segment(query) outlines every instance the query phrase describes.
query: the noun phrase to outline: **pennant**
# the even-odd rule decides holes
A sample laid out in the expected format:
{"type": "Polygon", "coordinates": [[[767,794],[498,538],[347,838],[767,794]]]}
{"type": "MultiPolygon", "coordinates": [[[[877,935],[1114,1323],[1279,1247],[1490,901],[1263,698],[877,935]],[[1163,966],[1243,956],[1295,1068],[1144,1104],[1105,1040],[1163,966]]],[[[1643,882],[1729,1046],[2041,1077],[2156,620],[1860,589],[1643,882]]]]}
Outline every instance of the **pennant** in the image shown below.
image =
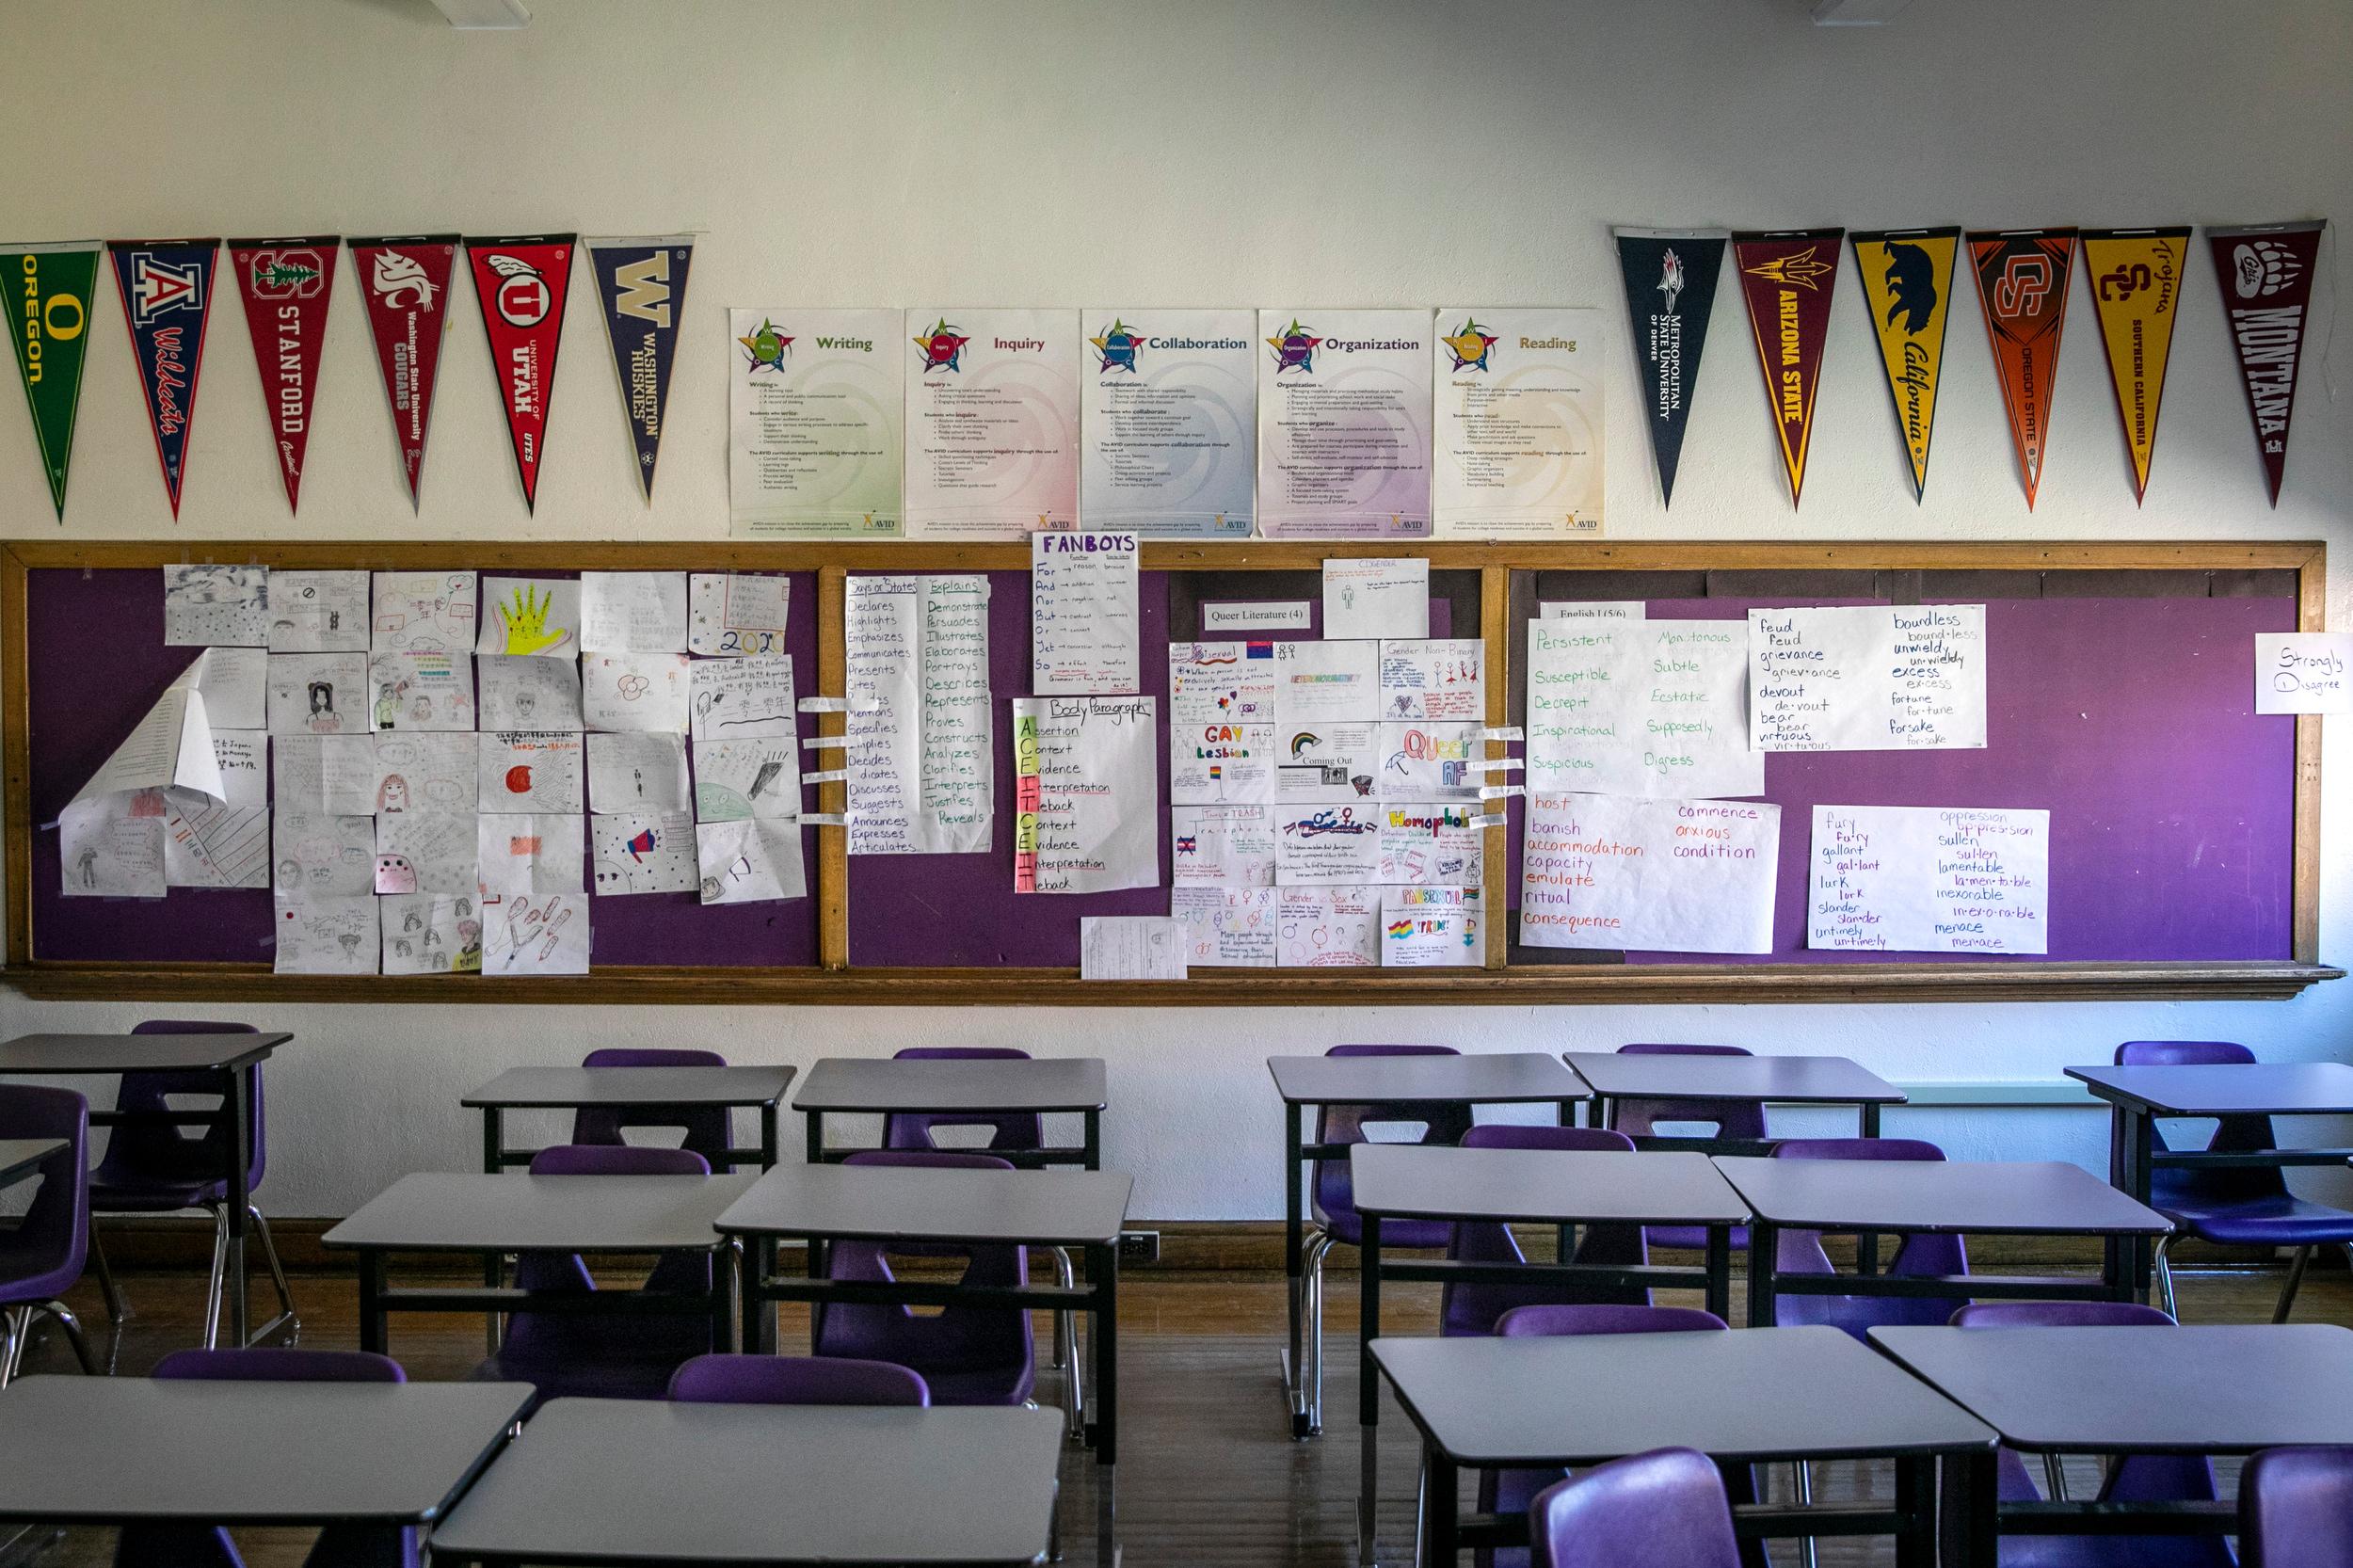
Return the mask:
{"type": "Polygon", "coordinates": [[[592,238],[585,241],[605,321],[644,496],[650,504],[659,446],[685,296],[693,240],[691,234],[637,238],[592,238]]]}
{"type": "Polygon", "coordinates": [[[1670,504],[1689,413],[1689,391],[1695,385],[1711,315],[1727,233],[1721,232],[1621,229],[1615,230],[1645,413],[1661,487],[1662,504],[1670,504]]]}
{"type": "Polygon", "coordinates": [[[2190,231],[2186,225],[2161,229],[2089,230],[2080,234],[2082,255],[2134,474],[2137,504],[2145,498],[2190,231]]]}
{"type": "Polygon", "coordinates": [[[1795,506],[1799,504],[1844,231],[1833,228],[1809,231],[1735,233],[1731,239],[1795,506]]]}
{"type": "Polygon", "coordinates": [[[1937,394],[1960,234],[1958,226],[1852,233],[1859,280],[1880,345],[1899,431],[1907,449],[1917,503],[1924,498],[1937,394]]]}
{"type": "Polygon", "coordinates": [[[1990,342],[2030,511],[2034,506],[2045,451],[2076,231],[2064,228],[2009,232],[1971,232],[1967,237],[1990,342]]]}
{"type": "Polygon", "coordinates": [[[94,295],[100,241],[0,246],[0,259],[14,323],[10,334],[26,394],[37,442],[58,520],[62,523],[74,425],[88,343],[86,328],[94,295]]]}
{"type": "Polygon", "coordinates": [[[554,368],[559,349],[575,234],[465,239],[481,312],[510,428],[519,476],[529,510],[536,504],[536,484],[543,454],[554,368]]]}
{"type": "Polygon", "coordinates": [[[2323,220],[2207,231],[2272,504],[2276,507],[2283,477],[2289,430],[2323,220]]]}
{"type": "Polygon", "coordinates": [[[348,241],[387,394],[413,509],[418,506],[421,473],[440,353],[448,316],[447,304],[457,234],[357,238],[348,241]]]}
{"type": "Polygon", "coordinates": [[[254,348],[278,460],[292,511],[298,513],[298,497],[340,237],[322,236],[292,239],[233,239],[228,242],[236,284],[254,348]]]}
{"type": "Polygon", "coordinates": [[[153,431],[162,475],[175,520],[178,514],[220,241],[209,239],[108,242],[135,356],[153,431]]]}

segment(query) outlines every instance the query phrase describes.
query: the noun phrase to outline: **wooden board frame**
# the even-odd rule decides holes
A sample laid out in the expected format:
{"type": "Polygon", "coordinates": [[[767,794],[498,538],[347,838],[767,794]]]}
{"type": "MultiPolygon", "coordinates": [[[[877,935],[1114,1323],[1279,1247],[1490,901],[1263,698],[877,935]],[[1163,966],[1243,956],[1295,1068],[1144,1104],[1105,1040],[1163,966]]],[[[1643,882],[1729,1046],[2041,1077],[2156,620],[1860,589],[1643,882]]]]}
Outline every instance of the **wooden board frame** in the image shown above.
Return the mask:
{"type": "MultiPolygon", "coordinates": [[[[2320,719],[2297,719],[2292,959],[2272,961],[1657,965],[1506,966],[1503,920],[1490,920],[1483,968],[1392,971],[1209,970],[1185,982],[1082,983],[1072,969],[875,968],[850,964],[847,833],[823,827],[814,868],[820,965],[804,968],[610,968],[574,978],[455,979],[447,976],[278,977],[262,965],[65,962],[33,959],[27,572],[44,568],[136,569],[189,561],[264,564],[288,569],[667,570],[814,571],[818,578],[818,692],[839,695],[846,674],[842,609],[848,573],[1027,570],[1029,545],[743,541],[16,541],[0,544],[0,763],[6,786],[8,966],[0,980],[32,999],[600,1004],[1175,1005],[1509,1004],[2282,999],[2345,971],[2319,964],[2320,719]]],[[[1507,617],[1511,572],[1881,570],[2295,572],[2300,630],[2324,629],[2326,547],[2317,541],[1730,541],[1489,543],[1445,541],[1146,541],[1141,565],[1149,571],[1314,569],[1328,555],[1427,557],[1435,569],[1480,570],[1491,725],[1505,724],[1514,642],[1507,617]]],[[[843,810],[846,786],[821,785],[818,810],[843,810]]],[[[1505,864],[1505,829],[1488,829],[1488,864],[1505,864]]],[[[840,732],[845,717],[821,714],[819,732],[840,732]]]]}

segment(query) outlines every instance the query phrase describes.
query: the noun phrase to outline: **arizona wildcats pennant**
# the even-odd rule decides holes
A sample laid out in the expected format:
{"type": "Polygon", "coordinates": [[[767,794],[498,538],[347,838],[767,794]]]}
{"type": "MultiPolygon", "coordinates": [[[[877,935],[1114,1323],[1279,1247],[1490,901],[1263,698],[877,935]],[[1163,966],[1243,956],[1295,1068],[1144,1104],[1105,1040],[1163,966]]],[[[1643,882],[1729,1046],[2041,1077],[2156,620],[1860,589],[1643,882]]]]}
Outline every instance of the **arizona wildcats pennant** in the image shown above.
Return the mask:
{"type": "Polygon", "coordinates": [[[13,305],[10,336],[25,391],[41,461],[58,520],[62,523],[74,426],[88,344],[87,323],[94,296],[100,242],[0,246],[0,280],[13,305]]]}
{"type": "Polygon", "coordinates": [[[2076,230],[2068,228],[2009,232],[1972,232],[1967,238],[1993,357],[2030,511],[2034,505],[2045,453],[2076,230]]]}
{"type": "Polygon", "coordinates": [[[543,456],[554,369],[559,349],[575,234],[465,239],[494,370],[501,383],[520,479],[528,509],[536,504],[536,483],[543,456]]]}
{"type": "Polygon", "coordinates": [[[448,317],[448,294],[459,235],[453,234],[353,238],[348,243],[387,392],[412,504],[416,508],[439,358],[448,317]]]}
{"type": "Polygon", "coordinates": [[[2295,395],[2320,240],[2326,221],[2206,230],[2272,504],[2275,508],[2282,481],[2295,395]]]}
{"type": "Polygon", "coordinates": [[[340,240],[338,236],[290,239],[233,239],[228,242],[235,280],[254,349],[278,462],[292,511],[298,513],[298,496],[340,240]]]}
{"type": "Polygon", "coordinates": [[[1900,432],[1908,452],[1916,502],[1924,498],[1938,384],[1959,243],[1959,227],[1854,233],[1851,238],[1860,280],[1880,345],[1900,432]]]}
{"type": "Polygon", "coordinates": [[[1696,382],[1708,328],[1727,234],[1721,232],[1667,231],[1622,228],[1615,231],[1643,401],[1664,504],[1670,504],[1689,411],[1689,392],[1696,382]]]}
{"type": "Polygon", "coordinates": [[[2190,230],[2184,226],[2161,229],[2084,231],[2080,237],[2082,253],[2133,470],[2137,502],[2145,497],[2190,230]]]}
{"type": "Polygon", "coordinates": [[[1800,499],[1844,232],[1835,228],[1798,232],[1735,233],[1734,251],[1795,506],[1800,499]]]}
{"type": "Polygon", "coordinates": [[[153,432],[163,477],[175,520],[178,515],[219,246],[217,238],[194,240],[107,242],[153,432]]]}
{"type": "Polygon", "coordinates": [[[632,238],[592,238],[585,241],[607,328],[644,497],[650,504],[665,408],[684,303],[693,240],[689,235],[632,238]]]}

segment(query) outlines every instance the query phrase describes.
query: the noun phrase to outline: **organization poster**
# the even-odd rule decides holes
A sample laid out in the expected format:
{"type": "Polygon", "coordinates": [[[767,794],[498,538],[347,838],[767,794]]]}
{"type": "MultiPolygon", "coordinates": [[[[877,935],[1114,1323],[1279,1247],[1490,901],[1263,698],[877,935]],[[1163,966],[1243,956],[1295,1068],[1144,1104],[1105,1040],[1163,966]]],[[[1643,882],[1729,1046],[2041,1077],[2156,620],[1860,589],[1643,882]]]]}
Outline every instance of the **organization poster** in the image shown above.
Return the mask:
{"type": "Polygon", "coordinates": [[[1289,308],[1258,312],[1258,503],[1261,533],[1268,537],[1335,538],[1417,538],[1430,536],[1433,314],[1427,310],[1324,311],[1289,308]]]}
{"type": "Polygon", "coordinates": [[[904,522],[907,537],[1016,541],[1035,531],[1076,527],[1079,482],[1080,314],[1075,310],[953,310],[927,307],[905,312],[900,349],[905,366],[904,522]]]}
{"type": "Polygon", "coordinates": [[[1603,523],[1602,312],[1594,309],[1447,307],[1440,310],[1433,357],[1433,531],[1436,537],[1548,538],[1599,536],[1603,523]]]}
{"type": "Polygon", "coordinates": [[[1081,511],[1090,528],[1111,528],[1150,536],[1249,537],[1254,530],[1257,441],[1256,313],[1248,310],[1087,310],[1082,317],[1081,511]]]}
{"type": "Polygon", "coordinates": [[[904,406],[899,337],[902,316],[897,310],[738,309],[729,312],[729,507],[731,534],[742,536],[839,538],[895,537],[901,533],[904,406]]]}

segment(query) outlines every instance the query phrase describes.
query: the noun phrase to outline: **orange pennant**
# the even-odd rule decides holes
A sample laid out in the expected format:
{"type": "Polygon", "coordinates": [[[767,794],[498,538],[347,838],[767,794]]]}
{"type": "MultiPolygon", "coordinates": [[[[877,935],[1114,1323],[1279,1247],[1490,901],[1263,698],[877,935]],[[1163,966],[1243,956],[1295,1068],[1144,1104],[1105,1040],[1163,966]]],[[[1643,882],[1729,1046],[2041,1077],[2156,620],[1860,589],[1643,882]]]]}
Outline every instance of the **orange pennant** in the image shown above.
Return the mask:
{"type": "Polygon", "coordinates": [[[2086,231],[2081,237],[2083,256],[2134,474],[2137,502],[2145,497],[2190,230],[2184,226],[2160,229],[2086,231]]]}
{"type": "Polygon", "coordinates": [[[2076,229],[2057,229],[1969,233],[1968,241],[1997,376],[2000,382],[2030,511],[2034,504],[2043,462],[2076,229]]]}

